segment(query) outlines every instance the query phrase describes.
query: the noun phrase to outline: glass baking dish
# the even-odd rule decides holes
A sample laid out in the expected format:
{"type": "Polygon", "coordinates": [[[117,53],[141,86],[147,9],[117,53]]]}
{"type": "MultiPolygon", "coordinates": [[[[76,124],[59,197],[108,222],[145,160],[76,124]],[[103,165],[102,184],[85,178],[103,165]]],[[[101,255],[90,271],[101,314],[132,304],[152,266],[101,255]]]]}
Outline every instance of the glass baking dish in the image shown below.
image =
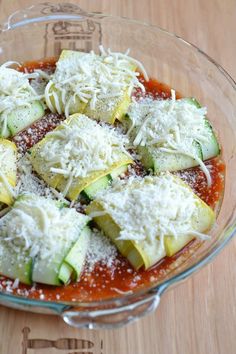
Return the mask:
{"type": "Polygon", "coordinates": [[[156,309],[164,292],[172,286],[177,284],[210,262],[226,245],[235,234],[236,226],[236,95],[236,83],[218,64],[199,49],[173,34],[153,26],[124,18],[113,17],[98,13],[87,13],[75,4],[56,4],[44,3],[13,13],[6,22],[1,25],[0,44],[0,58],[1,62],[9,60],[25,61],[47,57],[58,56],[62,49],[68,49],[84,51],[97,50],[99,43],[114,50],[124,52],[127,48],[131,48],[131,55],[144,63],[149,75],[173,87],[184,95],[196,97],[200,102],[208,107],[208,115],[220,137],[223,159],[226,165],[225,190],[216,225],[211,233],[211,240],[206,242],[184,261],[179,263],[164,279],[148,288],[143,289],[131,295],[122,296],[118,298],[87,303],[53,302],[33,300],[0,292],[0,303],[10,307],[34,312],[56,314],[62,317],[65,322],[78,328],[84,327],[91,328],[112,328],[129,323],[156,309]]]}

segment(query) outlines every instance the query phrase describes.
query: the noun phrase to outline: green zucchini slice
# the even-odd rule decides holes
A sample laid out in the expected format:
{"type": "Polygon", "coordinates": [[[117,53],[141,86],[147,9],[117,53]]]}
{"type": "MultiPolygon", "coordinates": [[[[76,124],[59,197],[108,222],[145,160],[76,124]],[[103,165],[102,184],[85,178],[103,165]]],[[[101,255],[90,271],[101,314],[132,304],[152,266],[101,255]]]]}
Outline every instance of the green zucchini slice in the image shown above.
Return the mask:
{"type": "Polygon", "coordinates": [[[215,157],[220,154],[220,148],[215,134],[210,123],[204,115],[204,110],[194,98],[185,98],[176,100],[143,100],[131,104],[126,120],[126,125],[130,126],[129,133],[142,162],[146,169],[152,169],[155,173],[159,173],[163,171],[176,171],[193,167],[199,165],[204,167],[202,161],[215,157]]]}
{"type": "Polygon", "coordinates": [[[84,189],[81,193],[83,195],[89,200],[93,200],[98,192],[108,187],[110,184],[112,180],[112,179],[109,174],[101,178],[94,182],[84,189]]]}
{"type": "Polygon", "coordinates": [[[20,195],[9,212],[0,219],[0,273],[14,279],[18,279],[22,282],[28,284],[35,282],[59,286],[64,282],[69,282],[73,272],[78,279],[82,270],[89,242],[89,228],[84,226],[90,221],[87,216],[79,213],[74,209],[67,208],[56,201],[31,194],[32,195],[20,195]],[[68,266],[72,267],[72,271],[68,266]]]}
{"type": "Polygon", "coordinates": [[[75,276],[75,278],[78,281],[82,272],[84,263],[85,261],[86,255],[89,245],[90,238],[91,236],[91,232],[88,226],[86,226],[81,232],[78,239],[74,245],[65,257],[59,272],[59,279],[65,283],[69,281],[72,274],[73,272],[75,276]]]}
{"type": "MultiPolygon", "coordinates": [[[[205,117],[205,127],[207,132],[208,130],[209,138],[207,142],[208,143],[204,143],[198,142],[201,146],[202,153],[202,157],[203,161],[204,161],[217,156],[220,154],[220,146],[217,139],[216,135],[207,117],[205,117]]],[[[186,100],[191,104],[195,105],[198,109],[202,107],[198,101],[195,98],[191,97],[192,98],[188,98],[184,99],[186,100]]]]}
{"type": "MultiPolygon", "coordinates": [[[[138,147],[138,151],[141,157],[141,161],[146,169],[152,169],[156,173],[168,171],[176,171],[193,167],[199,164],[194,158],[182,154],[174,153],[176,152],[170,153],[164,152],[154,151],[145,146],[143,146],[138,147]]],[[[194,141],[193,143],[195,154],[198,158],[202,160],[202,152],[201,145],[197,142],[194,141]]]]}
{"type": "Polygon", "coordinates": [[[44,109],[42,101],[43,95],[39,94],[33,87],[30,82],[31,77],[33,79],[34,74],[24,73],[9,67],[8,66],[9,62],[4,64],[0,65],[1,89],[0,88],[1,103],[0,126],[0,137],[7,138],[13,136],[33,123],[44,115],[44,109]]]}

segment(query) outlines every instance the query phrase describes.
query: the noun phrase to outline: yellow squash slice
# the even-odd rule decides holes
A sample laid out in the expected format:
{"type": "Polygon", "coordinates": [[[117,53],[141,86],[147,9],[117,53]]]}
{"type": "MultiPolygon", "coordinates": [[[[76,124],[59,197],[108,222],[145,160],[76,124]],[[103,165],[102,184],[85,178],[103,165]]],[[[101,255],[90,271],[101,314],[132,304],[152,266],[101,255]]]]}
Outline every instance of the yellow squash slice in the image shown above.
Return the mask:
{"type": "Polygon", "coordinates": [[[205,238],[205,233],[210,230],[215,221],[215,216],[214,211],[197,196],[193,192],[182,180],[169,174],[163,174],[159,176],[145,178],[142,182],[137,180],[126,185],[123,183],[117,193],[112,191],[105,191],[104,195],[100,196],[91,203],[86,209],[86,213],[92,217],[96,223],[115,244],[122,255],[126,257],[136,270],[143,266],[146,270],[156,263],[165,256],[171,256],[175,254],[194,238],[199,237],[205,238]],[[189,208],[190,217],[186,222],[184,216],[177,216],[183,213],[183,209],[179,208],[176,204],[177,199],[184,204],[185,200],[181,199],[184,195],[188,199],[189,207],[186,203],[186,212],[189,208]],[[173,214],[167,222],[168,213],[163,215],[155,212],[155,208],[166,208],[171,209],[171,204],[173,204],[173,214]],[[158,233],[153,239],[145,237],[145,231],[155,234],[156,230],[170,230],[163,235],[162,242],[158,233]],[[141,222],[140,233],[144,233],[144,238],[140,237],[138,226],[135,230],[129,227],[138,223],[143,217],[143,225],[141,222]],[[168,189],[168,182],[176,189],[176,199],[172,199],[174,194],[168,189]],[[128,219],[122,219],[122,212],[128,214],[128,219]],[[129,240],[128,230],[135,231],[129,240]],[[125,230],[127,239],[122,239],[121,235],[125,230]],[[149,189],[145,189],[145,184],[148,186],[152,185],[155,188],[149,189]],[[159,200],[158,195],[160,191],[164,191],[159,200]],[[175,231],[171,232],[173,225],[177,225],[175,231]],[[122,207],[119,205],[119,196],[121,200],[122,207]],[[149,209],[151,217],[147,214],[149,209]],[[129,211],[132,207],[133,202],[133,211],[129,211]],[[181,224],[182,229],[177,226],[181,224]],[[122,200],[126,202],[122,205],[122,200]],[[125,205],[129,205],[127,210],[125,205]],[[139,211],[135,213],[135,208],[139,211]],[[129,225],[127,220],[131,220],[129,225]],[[137,239],[134,238],[136,232],[137,239]],[[185,234],[183,230],[187,230],[185,234]]]}
{"type": "Polygon", "coordinates": [[[83,113],[91,118],[104,121],[113,124],[116,119],[121,120],[127,111],[130,103],[130,97],[133,86],[132,75],[136,69],[136,65],[126,57],[119,61],[125,63],[118,66],[114,63],[120,60],[112,58],[112,54],[105,57],[91,53],[86,53],[68,50],[63,50],[58,61],[56,71],[46,87],[45,95],[47,105],[52,112],[65,113],[66,117],[75,113],[83,113]],[[123,88],[116,92],[111,92],[113,83],[119,87],[121,84],[123,88]],[[105,85],[110,85],[111,89],[109,88],[104,89],[105,85]],[[111,60],[115,61],[112,64],[111,60]],[[127,69],[127,74],[124,73],[127,69]]]}
{"type": "MultiPolygon", "coordinates": [[[[66,103],[71,98],[73,93],[71,91],[71,97],[65,97],[65,101],[63,100],[62,95],[62,90],[56,88],[55,85],[55,80],[50,80],[46,88],[45,93],[46,102],[50,110],[54,112],[58,112],[60,114],[64,112],[65,114],[66,103]]],[[[77,97],[79,96],[75,96],[74,99],[71,99],[70,107],[68,113],[71,115],[75,113],[84,113],[87,103],[82,101],[77,97]]],[[[61,53],[59,60],[60,63],[68,59],[74,60],[74,57],[78,58],[80,57],[82,58],[86,53],[79,52],[68,50],[63,50],[61,53]]],[[[56,69],[54,76],[58,73],[60,69],[56,69]]]]}
{"type": "MultiPolygon", "coordinates": [[[[40,177],[42,177],[47,184],[63,193],[71,200],[77,200],[80,193],[93,184],[114,171],[133,162],[129,156],[120,144],[119,137],[115,137],[114,144],[112,142],[113,138],[111,134],[115,134],[110,128],[103,126],[83,115],[79,114],[74,114],[55,129],[53,133],[47,134],[45,138],[33,147],[31,150],[30,158],[34,169],[40,177]],[[73,174],[59,173],[62,169],[62,164],[64,169],[70,169],[71,164],[74,167],[69,171],[73,174]],[[103,168],[97,169],[98,163],[102,164],[103,168]],[[55,154],[51,157],[53,150],[55,154]],[[109,156],[106,158],[106,151],[109,156]],[[48,158],[47,150],[50,156],[48,158]],[[111,140],[106,142],[110,137],[111,140]],[[92,163],[94,167],[90,167],[92,163]],[[75,171],[79,169],[79,173],[75,171]]],[[[107,186],[111,180],[108,177],[107,186]]]]}
{"type": "MultiPolygon", "coordinates": [[[[118,240],[120,233],[121,229],[112,218],[109,214],[105,214],[107,215],[96,216],[92,218],[102,231],[103,230],[104,234],[109,237],[123,256],[126,257],[135,269],[138,269],[144,266],[146,270],[156,263],[166,255],[165,249],[159,248],[159,243],[157,240],[156,245],[150,244],[147,242],[138,242],[127,240],[118,240]]],[[[86,209],[86,213],[89,215],[95,213],[104,211],[103,207],[95,199],[86,209]]]]}
{"type": "Polygon", "coordinates": [[[15,187],[16,183],[16,154],[17,150],[15,144],[10,141],[6,139],[0,139],[0,204],[4,204],[9,205],[13,203],[12,187],[15,187]]]}

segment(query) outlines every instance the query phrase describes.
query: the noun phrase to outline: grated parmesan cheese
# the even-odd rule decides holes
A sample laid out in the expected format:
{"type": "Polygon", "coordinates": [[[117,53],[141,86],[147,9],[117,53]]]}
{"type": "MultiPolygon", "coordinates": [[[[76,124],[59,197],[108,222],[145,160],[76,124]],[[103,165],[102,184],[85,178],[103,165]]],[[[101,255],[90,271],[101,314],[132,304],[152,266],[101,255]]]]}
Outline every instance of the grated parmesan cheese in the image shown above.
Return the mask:
{"type": "Polygon", "coordinates": [[[55,194],[52,189],[53,188],[48,187],[45,182],[37,177],[33,172],[31,163],[28,154],[24,154],[26,155],[21,156],[17,162],[17,167],[19,174],[17,184],[15,189],[17,195],[26,194],[34,194],[38,196],[44,196],[48,198],[62,200],[62,195],[59,195],[55,196],[55,194]]]}
{"type": "Polygon", "coordinates": [[[86,263],[86,272],[92,272],[97,264],[100,263],[100,265],[104,265],[109,268],[111,268],[114,264],[118,253],[116,248],[110,241],[106,236],[104,236],[102,232],[94,228],[91,233],[90,242],[87,254],[86,263]]]}

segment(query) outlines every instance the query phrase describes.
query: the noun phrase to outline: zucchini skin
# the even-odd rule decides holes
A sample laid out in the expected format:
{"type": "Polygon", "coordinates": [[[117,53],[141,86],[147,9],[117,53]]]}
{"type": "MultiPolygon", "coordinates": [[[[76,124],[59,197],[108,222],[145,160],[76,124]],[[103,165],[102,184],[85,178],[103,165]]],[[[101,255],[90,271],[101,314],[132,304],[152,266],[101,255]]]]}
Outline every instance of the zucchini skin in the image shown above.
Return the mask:
{"type": "Polygon", "coordinates": [[[106,188],[111,184],[112,180],[112,178],[110,174],[109,174],[105,176],[92,183],[81,192],[84,197],[89,201],[93,200],[98,192],[106,188]]]}
{"type": "Polygon", "coordinates": [[[209,132],[210,140],[211,143],[207,145],[201,145],[203,156],[203,160],[207,160],[215,157],[221,154],[221,148],[215,133],[210,122],[209,122],[207,118],[205,118],[205,124],[206,128],[209,132]]]}
{"type": "MultiPolygon", "coordinates": [[[[142,163],[147,170],[152,169],[157,175],[161,172],[170,171],[172,172],[197,166],[198,162],[194,159],[188,156],[183,155],[173,152],[174,153],[160,152],[157,151],[156,153],[151,152],[147,146],[138,146],[138,153],[140,154],[142,163]]],[[[202,161],[203,158],[202,149],[200,144],[195,141],[193,143],[196,154],[202,161]]]]}
{"type": "Polygon", "coordinates": [[[113,180],[114,180],[127,171],[128,167],[128,165],[126,164],[116,168],[107,175],[103,177],[91,184],[87,187],[80,193],[88,202],[93,200],[96,196],[97,193],[110,186],[113,180]]]}
{"type": "Polygon", "coordinates": [[[91,231],[89,227],[85,226],[82,230],[80,234],[78,239],[72,247],[64,259],[60,269],[59,272],[59,279],[65,283],[69,282],[71,276],[74,276],[75,280],[78,281],[83,270],[83,266],[85,262],[86,255],[89,245],[89,243],[91,235],[91,231]],[[61,275],[63,269],[64,267],[64,271],[67,270],[67,274],[63,279],[61,275]]]}

